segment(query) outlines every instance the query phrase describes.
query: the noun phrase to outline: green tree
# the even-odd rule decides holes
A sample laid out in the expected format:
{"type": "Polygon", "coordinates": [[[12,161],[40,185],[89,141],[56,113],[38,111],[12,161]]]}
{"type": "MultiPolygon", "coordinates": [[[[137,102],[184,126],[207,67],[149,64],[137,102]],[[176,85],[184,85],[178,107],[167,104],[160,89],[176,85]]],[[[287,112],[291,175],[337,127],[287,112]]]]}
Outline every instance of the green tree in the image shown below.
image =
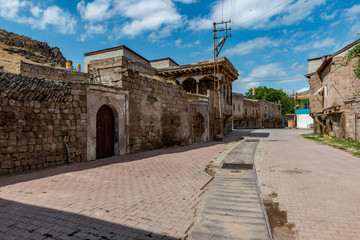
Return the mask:
{"type": "MultiPolygon", "coordinates": [[[[281,89],[278,90],[273,88],[269,88],[265,86],[260,86],[255,89],[255,94],[256,95],[251,98],[254,99],[265,100],[273,102],[278,102],[279,100],[282,105],[282,114],[285,114],[294,113],[295,101],[293,97],[294,96],[290,96],[285,92],[281,89]]],[[[250,90],[245,94],[246,96],[252,92],[252,89],[248,89],[250,90]]]]}

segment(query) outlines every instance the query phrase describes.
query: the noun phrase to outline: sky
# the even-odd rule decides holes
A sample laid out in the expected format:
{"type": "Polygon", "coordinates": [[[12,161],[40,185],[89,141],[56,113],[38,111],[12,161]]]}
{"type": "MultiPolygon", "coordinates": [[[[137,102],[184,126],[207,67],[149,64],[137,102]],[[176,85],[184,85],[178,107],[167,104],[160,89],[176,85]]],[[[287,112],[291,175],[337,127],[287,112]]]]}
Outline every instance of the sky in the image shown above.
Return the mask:
{"type": "Polygon", "coordinates": [[[213,58],[213,22],[218,22],[231,20],[231,37],[227,39],[220,55],[228,58],[239,72],[239,78],[233,84],[233,92],[244,93],[251,87],[265,86],[289,92],[307,90],[308,82],[304,75],[308,73],[306,60],[333,53],[359,38],[360,28],[360,2],[356,0],[224,0],[215,1],[195,0],[78,0],[66,1],[50,0],[46,1],[24,0],[0,0],[0,28],[46,42],[52,47],[58,46],[66,59],[72,60],[74,64],[84,64],[84,53],[122,45],[125,45],[149,60],[170,57],[179,64],[193,63],[213,58]]]}

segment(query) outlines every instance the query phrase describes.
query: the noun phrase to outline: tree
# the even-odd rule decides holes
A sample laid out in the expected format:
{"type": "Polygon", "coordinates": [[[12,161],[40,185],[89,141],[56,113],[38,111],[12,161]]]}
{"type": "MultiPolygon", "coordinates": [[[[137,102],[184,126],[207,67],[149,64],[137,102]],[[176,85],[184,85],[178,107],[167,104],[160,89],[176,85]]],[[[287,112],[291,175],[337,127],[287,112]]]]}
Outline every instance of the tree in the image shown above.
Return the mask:
{"type": "MultiPolygon", "coordinates": [[[[282,105],[282,114],[285,114],[294,113],[295,101],[293,97],[294,96],[290,96],[287,94],[282,89],[276,90],[278,89],[269,88],[265,86],[260,86],[255,89],[255,94],[256,95],[251,98],[254,99],[265,100],[273,102],[278,102],[279,100],[282,105]]],[[[251,93],[253,89],[251,89],[245,94],[247,95],[251,93]]]]}

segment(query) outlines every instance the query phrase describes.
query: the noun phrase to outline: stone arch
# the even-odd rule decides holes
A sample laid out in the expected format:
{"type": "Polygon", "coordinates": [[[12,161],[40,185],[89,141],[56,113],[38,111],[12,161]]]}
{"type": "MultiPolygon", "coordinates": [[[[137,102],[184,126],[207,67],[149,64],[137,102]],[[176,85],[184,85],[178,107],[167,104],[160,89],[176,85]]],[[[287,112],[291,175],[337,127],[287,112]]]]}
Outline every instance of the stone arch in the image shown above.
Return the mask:
{"type": "Polygon", "coordinates": [[[97,159],[96,153],[97,133],[97,127],[96,125],[97,115],[100,108],[105,105],[110,108],[114,116],[114,156],[121,155],[128,153],[128,148],[129,138],[127,133],[128,115],[127,111],[128,109],[127,92],[123,91],[114,91],[113,89],[101,86],[88,86],[87,91],[87,160],[93,160],[97,159]]]}
{"type": "Polygon", "coordinates": [[[205,131],[205,120],[202,114],[200,113],[196,113],[193,117],[191,123],[191,130],[192,142],[194,143],[203,142],[205,138],[206,140],[205,131]]]}
{"type": "Polygon", "coordinates": [[[182,82],[182,84],[183,90],[184,90],[188,93],[196,93],[196,80],[193,78],[188,78],[182,82]]]}

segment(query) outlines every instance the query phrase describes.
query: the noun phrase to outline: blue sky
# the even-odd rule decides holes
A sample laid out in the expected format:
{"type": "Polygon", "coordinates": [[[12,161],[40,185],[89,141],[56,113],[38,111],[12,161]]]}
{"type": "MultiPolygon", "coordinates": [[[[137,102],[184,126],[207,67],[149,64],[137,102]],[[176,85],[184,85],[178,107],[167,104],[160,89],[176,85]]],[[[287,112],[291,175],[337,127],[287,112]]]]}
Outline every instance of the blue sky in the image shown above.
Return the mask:
{"type": "Polygon", "coordinates": [[[333,53],[349,43],[358,39],[357,33],[360,33],[360,3],[355,0],[342,1],[326,0],[232,0],[215,1],[195,0],[114,0],[68,1],[0,0],[0,28],[30,37],[42,41],[48,42],[50,46],[58,46],[66,58],[83,65],[83,53],[121,45],[126,45],[149,60],[170,57],[180,64],[192,63],[212,58],[213,32],[213,21],[232,20],[231,29],[232,37],[228,39],[221,54],[228,57],[240,74],[239,79],[233,83],[233,91],[243,93],[251,87],[263,85],[292,92],[308,87],[308,82],[303,76],[307,71],[307,59],[333,53]]]}

